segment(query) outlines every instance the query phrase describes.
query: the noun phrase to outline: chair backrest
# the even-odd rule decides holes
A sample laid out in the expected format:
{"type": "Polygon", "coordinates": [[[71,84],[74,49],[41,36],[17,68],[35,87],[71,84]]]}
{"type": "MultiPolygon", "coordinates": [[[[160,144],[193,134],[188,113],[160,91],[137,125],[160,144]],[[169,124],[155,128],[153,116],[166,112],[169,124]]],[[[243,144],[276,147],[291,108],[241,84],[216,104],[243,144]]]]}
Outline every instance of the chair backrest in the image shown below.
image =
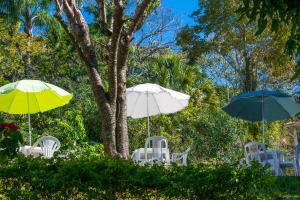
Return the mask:
{"type": "Polygon", "coordinates": [[[145,144],[145,148],[144,153],[145,151],[145,157],[146,161],[149,159],[154,160],[170,162],[170,157],[168,147],[168,142],[166,138],[162,136],[154,136],[147,138],[145,144]],[[151,156],[149,156],[149,147],[151,150],[151,156]]]}
{"type": "Polygon", "coordinates": [[[295,148],[295,160],[298,165],[299,165],[300,155],[300,144],[297,144],[295,148]]]}
{"type": "Polygon", "coordinates": [[[173,158],[172,157],[172,162],[177,162],[175,161],[180,160],[183,166],[187,166],[187,160],[189,151],[190,153],[191,148],[190,147],[188,148],[182,153],[176,154],[176,152],[173,158]],[[175,156],[176,155],[178,156],[175,156]]]}
{"type": "MultiPolygon", "coordinates": [[[[251,160],[255,159],[259,162],[261,163],[262,161],[260,156],[260,152],[261,153],[266,151],[265,144],[260,142],[250,142],[246,144],[245,145],[244,147],[246,159],[246,163],[249,165],[251,160]]],[[[265,155],[264,157],[266,157],[265,155]]]]}
{"type": "Polygon", "coordinates": [[[45,158],[49,158],[53,157],[54,152],[58,150],[60,147],[60,143],[58,139],[52,136],[44,136],[37,140],[37,142],[32,146],[40,146],[42,151],[42,153],[45,158]]]}
{"type": "Polygon", "coordinates": [[[191,149],[189,146],[184,153],[184,154],[188,154],[191,149]]]}

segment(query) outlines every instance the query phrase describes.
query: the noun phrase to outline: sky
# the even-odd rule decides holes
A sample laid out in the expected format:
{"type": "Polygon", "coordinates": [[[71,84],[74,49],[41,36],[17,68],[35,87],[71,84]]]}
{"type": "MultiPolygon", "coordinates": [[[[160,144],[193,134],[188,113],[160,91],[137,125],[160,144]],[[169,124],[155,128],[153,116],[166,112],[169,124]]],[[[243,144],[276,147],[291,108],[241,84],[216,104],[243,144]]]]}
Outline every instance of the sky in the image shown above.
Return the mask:
{"type": "MultiPolygon", "coordinates": [[[[182,26],[186,25],[190,25],[193,24],[193,20],[190,16],[198,7],[198,0],[161,0],[161,5],[163,8],[170,9],[175,16],[180,19],[179,21],[182,26]]],[[[165,36],[166,37],[170,39],[175,37],[175,33],[166,33],[165,36]]],[[[89,21],[93,20],[93,19],[92,15],[88,15],[87,13],[84,13],[87,21],[89,22],[89,21]]],[[[34,29],[35,32],[34,33],[38,35],[41,34],[39,29],[34,29]]]]}
{"type": "Polygon", "coordinates": [[[174,13],[177,16],[181,18],[183,24],[192,24],[193,22],[193,20],[189,17],[193,11],[195,11],[198,7],[198,0],[161,0],[161,4],[163,7],[171,9],[174,13]]]}
{"type": "MultiPolygon", "coordinates": [[[[175,21],[172,26],[173,26],[173,30],[166,31],[161,35],[157,36],[157,42],[162,43],[173,43],[176,38],[177,32],[180,31],[180,27],[182,27],[186,25],[190,25],[194,24],[194,20],[189,16],[198,8],[198,0],[161,0],[161,6],[163,10],[172,11],[168,14],[172,14],[169,16],[174,16],[175,21]]],[[[148,28],[149,24],[145,23],[145,24],[142,31],[136,33],[135,35],[135,39],[139,40],[140,33],[144,31],[147,31],[149,27],[148,28]]],[[[177,49],[179,47],[176,45],[172,45],[173,50],[177,49]]],[[[143,45],[148,45],[148,41],[153,42],[152,40],[147,40],[145,44],[143,45]]]]}

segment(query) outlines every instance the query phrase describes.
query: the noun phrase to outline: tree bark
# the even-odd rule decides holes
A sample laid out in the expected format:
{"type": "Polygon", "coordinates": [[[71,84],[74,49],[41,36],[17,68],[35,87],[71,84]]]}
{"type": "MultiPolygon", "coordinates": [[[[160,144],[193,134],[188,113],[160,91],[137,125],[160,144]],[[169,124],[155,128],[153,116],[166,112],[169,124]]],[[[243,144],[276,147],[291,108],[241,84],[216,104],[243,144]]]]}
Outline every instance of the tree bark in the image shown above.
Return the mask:
{"type": "Polygon", "coordinates": [[[243,80],[244,85],[243,86],[243,91],[245,92],[252,91],[256,90],[257,84],[257,82],[254,71],[250,56],[249,57],[246,44],[246,32],[245,27],[242,33],[243,41],[243,55],[244,61],[243,80]]]}
{"type": "Polygon", "coordinates": [[[107,48],[109,56],[107,61],[108,67],[107,75],[109,84],[108,92],[105,92],[100,74],[97,70],[98,64],[94,48],[89,33],[89,28],[81,12],[76,6],[75,0],[55,0],[56,10],[55,16],[71,39],[85,65],[90,82],[100,114],[102,127],[102,138],[105,152],[110,155],[125,158],[129,158],[128,141],[127,116],[126,97],[127,65],[127,59],[131,40],[134,32],[139,29],[146,17],[146,9],[152,0],[144,0],[137,8],[134,16],[127,30],[124,26],[125,14],[124,0],[113,0],[113,11],[110,27],[107,23],[105,0],[97,0],[100,12],[99,23],[102,34],[108,38],[108,43],[107,48]],[[65,13],[69,26],[62,20],[62,12],[65,13]]]}
{"type": "Polygon", "coordinates": [[[33,27],[33,17],[30,11],[30,9],[28,6],[26,9],[24,19],[25,17],[24,24],[24,32],[30,37],[34,36],[33,35],[32,31],[33,27]]]}
{"type": "MultiPolygon", "coordinates": [[[[31,41],[33,36],[32,29],[33,31],[33,17],[30,11],[30,9],[31,8],[27,7],[25,12],[24,19],[24,31],[28,37],[27,45],[28,49],[31,45],[31,41]]],[[[30,78],[32,69],[31,68],[31,54],[29,50],[27,50],[24,55],[25,64],[24,69],[24,78],[30,78]]]]}
{"type": "Polygon", "coordinates": [[[118,60],[118,74],[117,79],[118,77],[117,96],[117,116],[116,136],[118,147],[117,145],[117,150],[123,158],[127,158],[129,157],[128,138],[127,117],[127,111],[126,92],[127,74],[128,68],[127,63],[127,59],[129,52],[129,40],[130,39],[125,36],[121,39],[119,51],[118,54],[119,55],[118,60]]]}
{"type": "Polygon", "coordinates": [[[60,23],[68,33],[73,42],[76,47],[79,54],[81,58],[84,62],[90,82],[91,87],[94,94],[97,105],[100,113],[102,124],[102,132],[101,136],[103,141],[105,154],[106,153],[113,156],[117,155],[116,147],[115,132],[115,119],[114,114],[111,109],[107,95],[104,89],[101,77],[97,70],[98,63],[96,57],[93,45],[92,45],[89,33],[89,28],[80,11],[75,6],[71,1],[63,1],[62,4],[57,4],[57,8],[56,17],[60,22],[60,23]],[[66,26],[63,21],[61,15],[63,9],[68,19],[70,26],[70,31],[66,26]]]}
{"type": "MultiPolygon", "coordinates": [[[[116,149],[115,130],[115,124],[116,122],[109,105],[109,102],[107,101],[105,92],[102,83],[100,76],[95,67],[89,66],[86,65],[86,67],[90,81],[91,85],[99,111],[100,111],[100,117],[102,129],[101,136],[104,146],[104,151],[109,155],[115,156],[118,154],[116,149]]],[[[87,55],[90,56],[92,55],[87,55]]]]}
{"type": "Polygon", "coordinates": [[[244,77],[244,91],[246,92],[251,91],[255,91],[257,87],[257,77],[255,76],[255,72],[252,65],[249,57],[245,57],[245,62],[244,77]]]}

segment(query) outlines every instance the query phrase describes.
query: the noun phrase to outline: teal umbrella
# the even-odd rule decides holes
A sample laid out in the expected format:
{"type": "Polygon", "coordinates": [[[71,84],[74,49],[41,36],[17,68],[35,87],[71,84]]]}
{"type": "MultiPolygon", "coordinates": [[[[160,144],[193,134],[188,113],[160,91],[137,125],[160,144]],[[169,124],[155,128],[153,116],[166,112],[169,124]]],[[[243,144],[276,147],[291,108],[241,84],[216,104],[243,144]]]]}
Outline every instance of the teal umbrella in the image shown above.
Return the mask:
{"type": "Polygon", "coordinates": [[[248,92],[234,97],[228,105],[222,108],[224,111],[233,117],[235,117],[250,121],[262,121],[263,125],[262,129],[263,133],[263,142],[265,142],[264,122],[269,122],[273,121],[286,119],[294,116],[300,112],[300,105],[294,101],[294,98],[284,93],[279,92],[275,91],[263,90],[258,91],[248,92]]]}

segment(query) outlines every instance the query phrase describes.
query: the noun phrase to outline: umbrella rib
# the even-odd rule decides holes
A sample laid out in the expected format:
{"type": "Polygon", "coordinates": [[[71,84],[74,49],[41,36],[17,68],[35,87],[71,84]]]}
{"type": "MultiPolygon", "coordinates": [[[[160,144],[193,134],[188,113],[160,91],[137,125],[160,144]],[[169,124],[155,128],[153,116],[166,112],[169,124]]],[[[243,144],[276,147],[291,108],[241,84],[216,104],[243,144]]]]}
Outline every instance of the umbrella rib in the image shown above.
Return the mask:
{"type": "MultiPolygon", "coordinates": [[[[49,88],[49,91],[53,92],[50,94],[52,94],[61,101],[62,101],[63,103],[50,109],[44,110],[46,111],[54,109],[62,106],[68,103],[66,102],[63,102],[63,100],[63,96],[60,96],[56,91],[51,88],[49,88]]],[[[45,91],[47,91],[46,89],[45,91]]]]}
{"type": "MultiPolygon", "coordinates": [[[[53,94],[60,100],[64,99],[63,98],[63,97],[59,95],[56,91],[51,88],[48,89],[53,93],[51,94],[53,94]]],[[[46,89],[45,91],[47,91],[46,89]]]]}
{"type": "Polygon", "coordinates": [[[10,113],[12,105],[14,102],[16,98],[14,98],[10,104],[9,106],[8,113],[10,113]]]}
{"type": "Polygon", "coordinates": [[[162,113],[158,104],[156,97],[152,94],[152,96],[153,96],[158,109],[160,114],[162,114],[162,113]]]}
{"type": "Polygon", "coordinates": [[[284,108],[280,103],[277,102],[279,101],[275,101],[276,103],[277,104],[281,107],[283,108],[284,112],[287,113],[290,118],[291,114],[290,116],[289,112],[285,111],[287,110],[285,109],[284,108]]]}
{"type": "MultiPolygon", "coordinates": [[[[234,115],[229,114],[233,117],[238,118],[244,119],[240,117],[237,117],[243,112],[246,105],[244,105],[244,106],[240,108],[238,112],[234,115]]],[[[242,99],[238,99],[234,101],[236,102],[238,102],[236,101],[241,102],[240,100],[242,99]]],[[[257,121],[257,120],[251,120],[245,119],[243,120],[252,121],[257,121]]],[[[258,122],[259,121],[261,120],[258,120],[258,122]]]]}
{"type": "MultiPolygon", "coordinates": [[[[177,99],[176,103],[179,104],[182,108],[172,113],[180,112],[179,111],[184,109],[186,106],[183,105],[180,100],[177,99]]],[[[176,98],[174,97],[173,97],[168,91],[167,94],[172,98],[176,98]]]]}
{"type": "Polygon", "coordinates": [[[38,105],[38,108],[39,112],[42,112],[40,108],[40,105],[38,100],[35,94],[34,96],[38,105]]]}
{"type": "Polygon", "coordinates": [[[132,115],[136,107],[138,101],[142,94],[143,93],[138,93],[139,95],[136,99],[135,104],[134,102],[134,106],[131,110],[131,113],[130,114],[132,115]]]}
{"type": "MultiPolygon", "coordinates": [[[[180,102],[182,101],[175,101],[179,104],[181,105],[179,106],[186,107],[180,102]]],[[[171,94],[170,92],[166,91],[164,91],[168,93],[167,94],[172,98],[174,98],[171,94]]],[[[177,110],[177,112],[178,112],[178,111],[177,110]]]]}
{"type": "MultiPolygon", "coordinates": [[[[240,117],[238,117],[239,115],[240,114],[241,114],[243,110],[244,109],[240,109],[238,113],[233,117],[238,118],[240,117]]],[[[258,120],[248,120],[241,118],[239,119],[242,119],[248,121],[253,121],[251,122],[256,121],[258,120]]],[[[260,121],[259,119],[258,121],[260,121]]],[[[243,106],[243,108],[244,108],[244,107],[243,106]]]]}

